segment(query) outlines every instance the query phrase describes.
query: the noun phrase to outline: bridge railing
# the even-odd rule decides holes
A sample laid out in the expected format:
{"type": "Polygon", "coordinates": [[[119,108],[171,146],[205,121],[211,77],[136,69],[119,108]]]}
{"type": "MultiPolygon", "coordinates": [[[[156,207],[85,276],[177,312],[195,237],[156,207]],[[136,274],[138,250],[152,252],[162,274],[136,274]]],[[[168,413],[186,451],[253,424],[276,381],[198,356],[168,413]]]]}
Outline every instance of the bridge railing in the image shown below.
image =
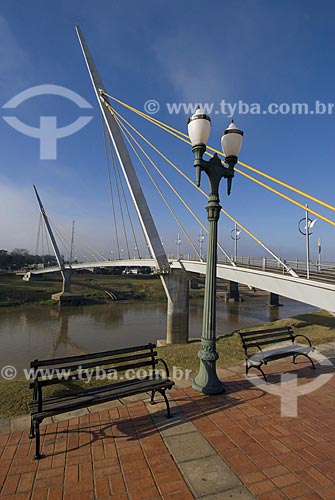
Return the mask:
{"type": "MultiPolygon", "coordinates": [[[[280,274],[289,275],[287,268],[294,270],[299,277],[306,278],[307,276],[307,265],[306,260],[300,259],[295,259],[291,260],[279,259],[284,263],[272,258],[248,256],[238,256],[235,262],[237,266],[265,271],[274,272],[280,274]]],[[[309,279],[311,280],[322,281],[330,283],[335,283],[335,262],[320,262],[317,260],[311,260],[309,263],[309,279]]],[[[199,255],[187,254],[180,254],[179,256],[175,254],[170,254],[167,258],[174,260],[182,259],[187,260],[200,261],[199,255]]],[[[230,259],[224,256],[218,256],[218,263],[228,265],[235,259],[232,255],[230,259]]],[[[201,260],[206,261],[206,256],[205,254],[201,260]]]]}
{"type": "MultiPolygon", "coordinates": [[[[237,266],[280,274],[288,275],[288,269],[293,269],[299,277],[307,278],[307,271],[306,260],[301,259],[287,260],[282,259],[282,263],[275,259],[264,257],[242,256],[238,256],[235,262],[237,266]]],[[[309,279],[322,282],[335,283],[335,262],[321,262],[311,260],[309,264],[309,279]]],[[[206,262],[206,256],[204,255],[201,260],[199,255],[193,254],[168,254],[168,260],[181,260],[202,261],[206,262]]],[[[229,258],[224,256],[218,256],[218,264],[232,265],[233,257],[229,258]]],[[[42,265],[36,271],[43,271],[42,265]]],[[[109,260],[104,262],[115,262],[117,260],[109,260]]],[[[49,266],[45,264],[44,269],[47,270],[49,266]]],[[[103,260],[100,267],[104,267],[103,260]]]]}
{"type": "MultiPolygon", "coordinates": [[[[260,257],[238,256],[236,263],[239,266],[284,274],[288,274],[287,269],[279,262],[277,260],[263,257],[261,259],[260,257]]],[[[331,262],[326,262],[312,261],[309,262],[309,279],[318,281],[335,282],[335,263],[331,262]]],[[[282,259],[285,265],[289,268],[293,269],[299,277],[307,277],[307,265],[306,260],[299,259],[287,260],[282,259]]],[[[220,262],[229,264],[227,259],[220,259],[220,262]]]]}

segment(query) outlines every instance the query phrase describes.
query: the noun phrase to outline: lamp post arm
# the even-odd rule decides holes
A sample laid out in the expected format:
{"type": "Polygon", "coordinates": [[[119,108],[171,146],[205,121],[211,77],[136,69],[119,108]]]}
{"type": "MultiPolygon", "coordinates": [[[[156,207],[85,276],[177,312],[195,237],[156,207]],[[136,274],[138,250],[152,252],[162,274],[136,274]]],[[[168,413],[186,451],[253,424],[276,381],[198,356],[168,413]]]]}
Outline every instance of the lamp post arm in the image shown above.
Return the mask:
{"type": "Polygon", "coordinates": [[[219,184],[222,178],[228,178],[227,187],[227,194],[230,195],[232,182],[234,175],[234,167],[237,161],[237,157],[233,156],[226,157],[225,162],[221,161],[216,153],[207,161],[202,158],[206,150],[206,146],[204,144],[200,144],[193,146],[192,150],[194,154],[194,166],[196,169],[196,184],[199,188],[201,181],[201,172],[204,171],[208,176],[210,183],[210,191],[212,195],[218,195],[219,184]],[[228,163],[228,168],[224,165],[228,163]]]}

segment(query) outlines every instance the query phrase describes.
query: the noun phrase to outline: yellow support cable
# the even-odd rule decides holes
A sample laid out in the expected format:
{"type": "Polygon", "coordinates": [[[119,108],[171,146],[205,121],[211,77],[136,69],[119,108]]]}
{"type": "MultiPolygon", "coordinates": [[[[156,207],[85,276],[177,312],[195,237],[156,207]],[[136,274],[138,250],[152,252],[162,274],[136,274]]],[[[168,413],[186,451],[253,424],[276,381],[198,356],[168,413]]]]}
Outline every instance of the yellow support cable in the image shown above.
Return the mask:
{"type": "MultiPolygon", "coordinates": [[[[120,118],[146,142],[151,148],[155,151],[166,161],[181,175],[194,187],[204,196],[207,198],[208,196],[201,188],[197,186],[195,182],[192,181],[189,177],[161,152],[149,141],[133,126],[123,117],[106,103],[105,103],[108,108],[112,113],[120,118]]],[[[264,246],[265,244],[245,227],[245,226],[238,221],[222,208],[221,211],[231,220],[235,223],[249,235],[253,239],[259,244],[264,246]]]]}
{"type": "MultiPolygon", "coordinates": [[[[160,170],[155,163],[151,158],[144,150],[129,131],[126,126],[122,124],[116,115],[115,109],[114,111],[114,115],[121,129],[122,125],[124,128],[138,147],[150,162],[159,174],[182,203],[187,209],[193,217],[199,224],[203,230],[207,233],[209,232],[205,225],[202,222],[193,211],[189,205],[184,200],[162,172],[160,170]]],[[[217,244],[219,248],[229,261],[232,265],[236,265],[232,260],[228,254],[219,242],[217,244]]],[[[188,236],[186,232],[182,229],[186,237],[188,238],[191,245],[195,250],[198,256],[200,257],[200,255],[193,244],[192,240],[188,236]]],[[[124,120],[124,118],[119,115],[120,118],[124,120]]],[[[181,222],[180,227],[182,228],[181,222]]],[[[138,157],[136,151],[135,153],[138,157]]],[[[147,172],[149,176],[151,175],[147,172]]],[[[176,219],[178,223],[178,219],[176,218],[176,219]]],[[[164,199],[163,195],[161,195],[163,198],[164,199]]]]}
{"type": "MultiPolygon", "coordinates": [[[[207,194],[200,188],[188,177],[174,164],[149,141],[134,127],[123,117],[113,108],[107,103],[104,103],[109,110],[114,116],[116,120],[120,123],[117,116],[123,121],[127,123],[144,141],[162,157],[186,179],[190,183],[207,198],[207,194]]],[[[221,211],[231,220],[235,223],[260,245],[276,260],[286,269],[286,271],[292,274],[291,268],[287,265],[259,239],[248,230],[227,212],[221,207],[221,211]]],[[[230,258],[222,246],[218,242],[218,246],[233,266],[236,265],[230,258]]],[[[163,174],[158,169],[159,174],[164,178],[163,174]]],[[[204,227],[205,230],[208,234],[208,230],[204,227]]],[[[139,146],[144,153],[146,154],[140,146],[139,146]]],[[[174,189],[171,184],[171,188],[174,189]]],[[[294,273],[295,277],[297,275],[294,273]]]]}
{"type": "Polygon", "coordinates": [[[131,142],[127,134],[131,137],[136,144],[149,160],[159,173],[160,172],[158,168],[148,155],[142,149],[129,131],[116,115],[114,115],[117,122],[125,137],[141,164],[147,174],[165,203],[175,220],[179,226],[192,247],[198,256],[200,257],[200,255],[192,240],[180,221],[172,208],[167,201],[162,192],[155,181],[150,173],[139,155],[131,142]]]}
{"type": "MultiPolygon", "coordinates": [[[[174,168],[179,173],[202,194],[207,198],[207,194],[199,187],[188,177],[172,162],[151,143],[133,126],[123,117],[115,110],[105,101],[104,102],[107,108],[113,115],[116,119],[116,115],[120,117],[120,119],[127,123],[131,129],[135,131],[142,139],[174,168]]],[[[247,234],[259,244],[276,260],[286,269],[286,271],[292,274],[292,269],[288,266],[273,252],[258,238],[252,233],[243,225],[241,224],[227,212],[221,207],[221,210],[226,216],[240,227],[247,234]]],[[[223,248],[218,244],[219,248],[222,250],[225,255],[227,255],[223,248]]],[[[232,264],[236,265],[232,260],[228,257],[232,264]]]]}
{"type": "MultiPolygon", "coordinates": [[[[176,190],[166,177],[160,170],[155,163],[148,154],[147,154],[124,124],[121,123],[120,119],[126,121],[123,117],[112,108],[114,116],[118,124],[123,131],[123,127],[141,151],[146,157],[166,183],[199,224],[206,233],[210,232],[206,227],[176,190]]],[[[162,197],[178,224],[181,228],[189,242],[196,252],[199,257],[201,257],[195,246],[192,240],[184,229],[182,225],[169,206],[163,195],[157,186],[141,160],[130,142],[127,137],[126,137],[130,145],[144,168],[154,184],[156,188],[162,197]]],[[[217,244],[219,248],[229,261],[232,265],[236,265],[232,260],[228,254],[219,242],[217,244]]]]}
{"type": "MultiPolygon", "coordinates": [[[[169,133],[190,145],[187,134],[184,133],[150,116],[103,91],[103,94],[135,113],[169,133]],[[183,139],[187,137],[187,140],[183,139]]],[[[238,161],[238,164],[273,182],[278,184],[296,193],[309,199],[314,202],[319,204],[335,212],[335,207],[286,183],[243,162],[238,161]]],[[[239,169],[235,167],[235,171],[244,176],[250,180],[259,184],[263,187],[270,190],[279,196],[282,194],[276,190],[272,190],[269,186],[255,179],[239,169]]],[[[224,158],[224,156],[221,151],[209,146],[207,148],[211,151],[215,152],[224,158]]],[[[286,199],[294,204],[297,204],[288,197],[286,199]]],[[[323,219],[327,221],[329,219],[323,219]]]]}
{"type": "Polygon", "coordinates": [[[125,129],[131,138],[140,150],[150,162],[156,170],[161,176],[163,178],[170,188],[178,198],[184,205],[205,231],[209,232],[208,231],[205,226],[192,210],[190,206],[183,199],[177,191],[166,177],[159,169],[155,163],[140,145],[138,142],[131,133],[127,129],[125,125],[121,122],[117,116],[115,116],[116,119],[120,127],[125,129]]]}
{"type": "MultiPolygon", "coordinates": [[[[144,150],[138,142],[125,126],[124,124],[123,126],[127,131],[130,136],[138,147],[150,162],[159,174],[164,180],[177,197],[187,209],[195,220],[198,222],[204,231],[208,234],[208,230],[191,208],[181,196],[171,183],[159,169],[156,164],[144,150]]],[[[218,241],[217,245],[221,251],[233,266],[237,264],[230,258],[228,254],[220,243],[218,241]]],[[[115,114],[115,118],[120,126],[121,123],[116,115],[117,113],[120,119],[126,121],[121,115],[114,110],[115,114]]],[[[188,239],[190,243],[195,250],[198,256],[200,257],[200,253],[196,249],[191,239],[188,239]]],[[[182,229],[186,237],[188,238],[187,234],[182,229]]],[[[164,199],[163,195],[160,193],[163,199],[164,199]]],[[[187,178],[191,183],[191,180],[187,178]]],[[[182,228],[181,222],[180,227],[182,228]]],[[[151,175],[147,172],[149,176],[151,175]]],[[[158,191],[160,189],[156,188],[158,191]]],[[[176,218],[176,219],[178,223],[178,219],[176,218]]]]}

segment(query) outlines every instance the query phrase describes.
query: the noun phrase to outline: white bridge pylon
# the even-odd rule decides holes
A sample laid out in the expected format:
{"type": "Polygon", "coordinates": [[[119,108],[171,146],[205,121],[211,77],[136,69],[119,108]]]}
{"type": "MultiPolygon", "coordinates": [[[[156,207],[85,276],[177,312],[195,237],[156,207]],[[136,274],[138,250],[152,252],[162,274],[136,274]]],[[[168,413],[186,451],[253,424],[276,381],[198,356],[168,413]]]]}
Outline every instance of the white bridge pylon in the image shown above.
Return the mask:
{"type": "MultiPolygon", "coordinates": [[[[233,281],[258,289],[270,292],[323,309],[335,314],[335,285],[296,277],[278,274],[272,272],[222,264],[217,264],[217,277],[229,281],[233,281]]],[[[155,267],[157,262],[153,259],[127,259],[102,262],[100,261],[65,265],[65,267],[73,270],[80,269],[90,269],[106,267],[155,267]]],[[[170,260],[169,263],[172,269],[182,269],[188,272],[206,275],[206,262],[193,261],[183,260],[170,260]]],[[[61,271],[59,267],[52,267],[39,270],[33,271],[30,274],[41,274],[61,271]]]]}

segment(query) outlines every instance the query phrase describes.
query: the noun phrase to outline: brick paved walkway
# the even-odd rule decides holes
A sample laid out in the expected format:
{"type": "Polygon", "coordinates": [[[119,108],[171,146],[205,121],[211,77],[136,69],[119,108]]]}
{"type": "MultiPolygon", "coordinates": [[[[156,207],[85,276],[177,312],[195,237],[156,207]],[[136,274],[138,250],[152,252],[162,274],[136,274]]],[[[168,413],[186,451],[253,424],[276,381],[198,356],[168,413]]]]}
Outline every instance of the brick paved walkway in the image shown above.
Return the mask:
{"type": "MultiPolygon", "coordinates": [[[[28,439],[28,431],[0,435],[0,478],[1,498],[8,499],[88,500],[110,498],[115,499],[171,499],[185,500],[199,497],[191,483],[186,484],[177,459],[173,457],[163,431],[151,416],[160,411],[160,406],[149,407],[146,399],[43,426],[42,451],[47,457],[39,461],[33,461],[34,443],[28,439]]],[[[249,490],[246,496],[228,493],[205,496],[201,498],[221,500],[228,498],[255,498],[265,500],[296,498],[300,500],[335,500],[335,417],[335,377],[314,392],[299,397],[297,418],[280,416],[280,402],[278,397],[253,386],[240,372],[240,368],[223,371],[226,388],[226,394],[208,397],[198,394],[188,386],[170,392],[177,408],[202,435],[210,443],[212,451],[223,459],[249,490]]],[[[295,366],[288,362],[273,363],[267,367],[267,373],[293,372],[299,374],[299,384],[308,383],[322,372],[330,372],[330,368],[318,366],[315,372],[304,361],[295,366]]],[[[177,430],[180,420],[170,419],[166,425],[177,430]]],[[[270,382],[278,381],[277,375],[270,375],[270,382]]],[[[205,476],[197,479],[205,480],[205,476]]]]}

